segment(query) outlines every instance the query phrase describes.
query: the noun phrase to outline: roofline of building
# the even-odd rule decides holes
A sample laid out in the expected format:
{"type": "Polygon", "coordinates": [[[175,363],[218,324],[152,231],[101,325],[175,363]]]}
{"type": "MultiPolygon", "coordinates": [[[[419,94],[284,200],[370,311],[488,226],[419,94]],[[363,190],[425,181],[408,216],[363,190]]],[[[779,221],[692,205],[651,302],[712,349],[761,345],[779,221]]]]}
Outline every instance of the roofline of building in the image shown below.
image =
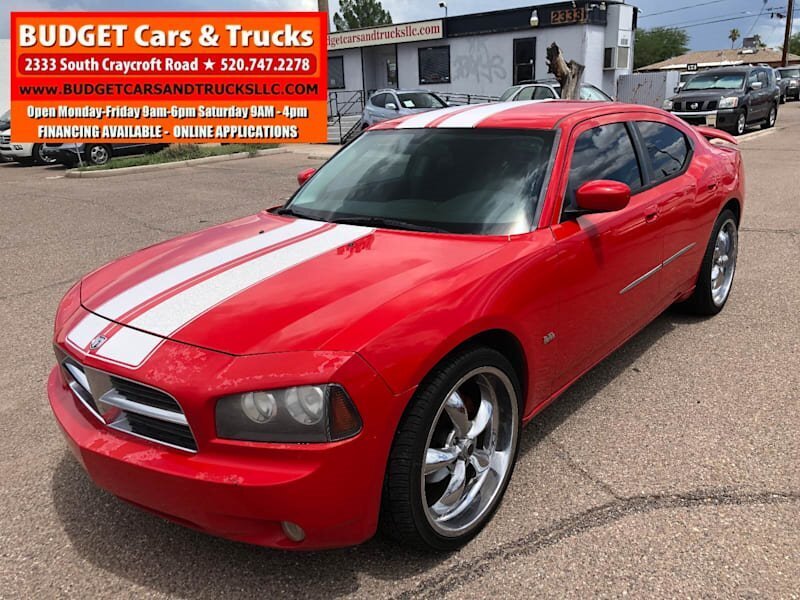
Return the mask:
{"type": "Polygon", "coordinates": [[[574,2],[568,2],[563,0],[560,2],[550,2],[546,4],[541,4],[525,6],[521,6],[513,8],[462,14],[426,18],[412,21],[407,21],[377,25],[339,31],[330,31],[329,34],[348,33],[374,29],[384,27],[389,27],[411,25],[424,22],[440,20],[445,22],[465,17],[488,16],[495,16],[504,14],[508,14],[522,10],[537,10],[559,5],[572,3],[577,4],[589,4],[603,2],[607,5],[624,5],[631,6],[637,13],[639,8],[629,3],[625,0],[577,0],[574,2]]]}

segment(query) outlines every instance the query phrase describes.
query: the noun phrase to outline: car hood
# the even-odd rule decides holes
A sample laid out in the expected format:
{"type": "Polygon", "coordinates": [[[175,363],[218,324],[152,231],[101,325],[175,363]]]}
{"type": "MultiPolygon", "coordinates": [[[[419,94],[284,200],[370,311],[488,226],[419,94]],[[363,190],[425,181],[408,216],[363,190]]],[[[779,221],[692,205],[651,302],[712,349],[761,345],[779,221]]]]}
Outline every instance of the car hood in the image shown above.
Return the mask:
{"type": "Polygon", "coordinates": [[[364,339],[364,327],[377,334],[408,315],[408,309],[384,308],[405,294],[427,283],[436,294],[436,281],[450,280],[459,268],[507,244],[507,238],[420,233],[349,226],[286,218],[264,213],[172,240],[122,258],[87,276],[81,283],[81,302],[86,309],[116,323],[180,342],[235,355],[312,350],[358,351],[364,339]]]}

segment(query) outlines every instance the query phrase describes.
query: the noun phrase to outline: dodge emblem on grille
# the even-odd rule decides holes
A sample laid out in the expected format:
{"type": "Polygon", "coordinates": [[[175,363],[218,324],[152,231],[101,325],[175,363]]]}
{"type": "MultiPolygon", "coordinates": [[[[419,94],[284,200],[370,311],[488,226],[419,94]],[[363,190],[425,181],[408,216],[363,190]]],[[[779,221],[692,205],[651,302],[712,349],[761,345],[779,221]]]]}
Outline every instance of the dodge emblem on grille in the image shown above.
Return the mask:
{"type": "Polygon", "coordinates": [[[696,110],[699,108],[699,104],[695,102],[690,104],[690,109],[692,110],[696,110]]]}
{"type": "Polygon", "coordinates": [[[103,336],[104,335],[99,335],[92,340],[90,344],[90,348],[91,350],[95,350],[99,348],[106,340],[107,342],[107,337],[103,336]]]}

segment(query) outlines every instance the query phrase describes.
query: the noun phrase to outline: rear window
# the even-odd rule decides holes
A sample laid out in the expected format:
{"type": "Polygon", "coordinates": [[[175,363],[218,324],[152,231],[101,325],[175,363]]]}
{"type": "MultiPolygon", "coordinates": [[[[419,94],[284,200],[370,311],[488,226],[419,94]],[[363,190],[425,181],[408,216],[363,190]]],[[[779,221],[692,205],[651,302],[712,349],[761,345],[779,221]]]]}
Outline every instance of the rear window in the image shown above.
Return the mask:
{"type": "Polygon", "coordinates": [[[644,121],[635,123],[643,139],[653,170],[656,182],[667,179],[681,171],[686,163],[690,152],[690,147],[683,133],[671,126],[661,123],[644,121]]]}
{"type": "Polygon", "coordinates": [[[407,93],[398,93],[398,95],[402,108],[410,109],[431,108],[442,108],[447,105],[432,94],[415,92],[409,92],[407,93]]]}
{"type": "Polygon", "coordinates": [[[780,71],[782,77],[787,78],[800,78],[800,68],[783,68],[778,70],[780,71]]]}

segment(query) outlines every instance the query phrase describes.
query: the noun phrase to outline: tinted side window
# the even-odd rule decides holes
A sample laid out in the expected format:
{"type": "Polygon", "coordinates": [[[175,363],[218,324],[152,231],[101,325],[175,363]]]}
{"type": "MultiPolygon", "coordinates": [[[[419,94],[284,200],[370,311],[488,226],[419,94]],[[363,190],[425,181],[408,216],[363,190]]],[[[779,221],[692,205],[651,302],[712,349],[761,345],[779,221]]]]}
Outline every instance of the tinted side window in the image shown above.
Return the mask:
{"type": "Polygon", "coordinates": [[[532,86],[528,86],[523,88],[515,99],[515,101],[524,101],[531,100],[535,91],[536,91],[536,87],[532,86]]]}
{"type": "Polygon", "coordinates": [[[769,85],[768,75],[767,77],[767,72],[763,70],[759,70],[757,75],[758,81],[762,83],[765,88],[769,85]]]}
{"type": "Polygon", "coordinates": [[[371,99],[370,102],[373,106],[384,108],[388,98],[388,94],[378,94],[371,99]]]}
{"type": "Polygon", "coordinates": [[[565,209],[576,209],[575,191],[586,182],[601,179],[618,181],[627,184],[634,192],[642,186],[642,176],[632,141],[624,124],[616,123],[593,128],[583,133],[577,139],[571,163],[569,180],[565,202],[565,209]]]}
{"type": "Polygon", "coordinates": [[[543,86],[537,86],[533,98],[533,99],[538,100],[549,99],[553,99],[556,97],[553,91],[549,87],[543,86]]]}
{"type": "Polygon", "coordinates": [[[641,134],[652,166],[656,182],[666,179],[682,170],[689,156],[689,145],[683,133],[668,125],[655,122],[637,122],[636,126],[641,134]]]}

